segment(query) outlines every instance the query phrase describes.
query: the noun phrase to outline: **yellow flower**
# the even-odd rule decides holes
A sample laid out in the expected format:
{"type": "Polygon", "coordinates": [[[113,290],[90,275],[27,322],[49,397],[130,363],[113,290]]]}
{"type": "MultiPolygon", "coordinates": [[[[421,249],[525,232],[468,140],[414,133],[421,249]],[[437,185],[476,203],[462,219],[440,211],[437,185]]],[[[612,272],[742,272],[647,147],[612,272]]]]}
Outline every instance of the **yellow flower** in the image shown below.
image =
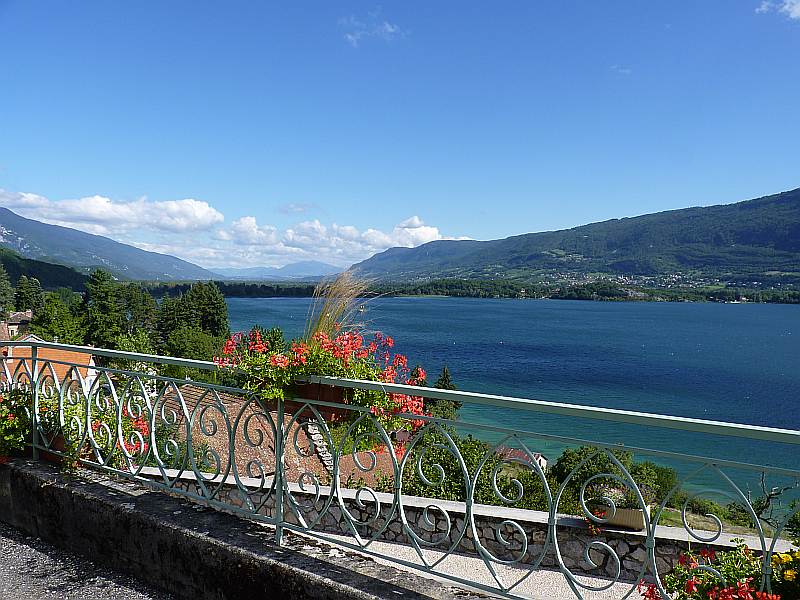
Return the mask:
{"type": "Polygon", "coordinates": [[[781,559],[784,564],[792,561],[792,558],[790,554],[788,553],[786,553],[781,555],[781,559]]]}
{"type": "Polygon", "coordinates": [[[784,581],[794,581],[796,576],[796,571],[793,569],[788,569],[782,573],[784,581]]]}

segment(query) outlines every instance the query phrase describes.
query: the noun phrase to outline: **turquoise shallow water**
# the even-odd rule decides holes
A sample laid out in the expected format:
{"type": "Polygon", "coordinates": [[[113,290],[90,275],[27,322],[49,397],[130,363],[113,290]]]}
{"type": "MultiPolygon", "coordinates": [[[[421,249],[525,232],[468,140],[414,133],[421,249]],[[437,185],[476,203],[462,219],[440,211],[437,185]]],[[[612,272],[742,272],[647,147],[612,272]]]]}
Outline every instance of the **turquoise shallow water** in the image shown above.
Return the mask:
{"type": "MultiPolygon", "coordinates": [[[[424,365],[432,382],[446,363],[458,387],[464,390],[800,430],[800,307],[784,305],[657,303],[618,303],[422,297],[369,300],[363,316],[367,329],[383,331],[395,338],[397,351],[407,354],[411,363],[424,365]]],[[[581,421],[479,406],[465,406],[461,416],[472,422],[595,440],[789,467],[797,467],[800,448],[683,433],[659,428],[642,428],[597,421],[581,421]]],[[[254,324],[282,327],[289,338],[301,335],[309,304],[309,299],[250,299],[228,298],[232,330],[244,330],[254,324]]],[[[555,454],[561,444],[537,439],[535,449],[555,454]]]]}

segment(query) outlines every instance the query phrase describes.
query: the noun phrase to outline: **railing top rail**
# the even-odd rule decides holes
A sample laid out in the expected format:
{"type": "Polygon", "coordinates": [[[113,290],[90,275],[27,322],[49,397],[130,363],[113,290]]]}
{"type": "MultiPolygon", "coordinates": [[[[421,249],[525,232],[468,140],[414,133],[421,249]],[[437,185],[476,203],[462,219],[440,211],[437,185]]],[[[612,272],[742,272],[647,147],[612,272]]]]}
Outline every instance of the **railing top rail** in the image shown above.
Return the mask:
{"type": "Polygon", "coordinates": [[[164,364],[204,370],[215,370],[219,367],[213,362],[164,356],[106,349],[88,346],[73,345],[42,341],[4,341],[0,342],[1,347],[23,347],[65,350],[83,354],[137,362],[146,362],[158,364],[164,364]]]}
{"type": "Polygon", "coordinates": [[[428,398],[440,399],[558,415],[602,420],[728,436],[800,445],[800,431],[769,427],[700,419],[590,406],[462,391],[453,391],[430,388],[320,376],[303,378],[310,382],[350,388],[356,388],[422,396],[428,398]]]}
{"type": "MultiPolygon", "coordinates": [[[[302,379],[308,382],[350,388],[356,388],[440,399],[572,417],[593,419],[735,437],[800,445],[800,431],[769,427],[624,410],[471,392],[444,390],[433,388],[322,376],[310,376],[302,379]]],[[[170,365],[211,371],[220,368],[212,362],[73,345],[41,341],[2,341],[0,347],[25,347],[58,349],[122,360],[170,365]]]]}

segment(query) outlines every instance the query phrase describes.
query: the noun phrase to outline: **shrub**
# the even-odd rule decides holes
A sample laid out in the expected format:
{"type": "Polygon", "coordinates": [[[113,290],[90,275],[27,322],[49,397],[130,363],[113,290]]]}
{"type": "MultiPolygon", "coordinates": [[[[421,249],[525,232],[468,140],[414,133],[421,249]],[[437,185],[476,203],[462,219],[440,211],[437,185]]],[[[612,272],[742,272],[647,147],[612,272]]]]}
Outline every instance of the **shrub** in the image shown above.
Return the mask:
{"type": "Polygon", "coordinates": [[[29,407],[30,394],[19,391],[5,391],[0,394],[0,456],[6,456],[12,452],[21,450],[24,446],[30,430],[29,407]]]}

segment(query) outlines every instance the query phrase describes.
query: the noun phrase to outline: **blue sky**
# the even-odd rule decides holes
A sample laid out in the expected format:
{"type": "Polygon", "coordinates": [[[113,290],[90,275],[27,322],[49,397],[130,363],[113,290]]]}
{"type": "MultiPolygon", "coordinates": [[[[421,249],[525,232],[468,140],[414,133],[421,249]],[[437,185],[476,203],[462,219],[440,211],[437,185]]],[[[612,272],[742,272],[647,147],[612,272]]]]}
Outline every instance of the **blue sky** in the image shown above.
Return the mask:
{"type": "Polygon", "coordinates": [[[423,1],[381,2],[49,2],[0,0],[0,204],[27,216],[70,226],[183,257],[205,266],[279,265],[312,257],[344,266],[393,245],[414,245],[442,237],[489,239],[680,207],[731,202],[800,187],[800,0],[732,0],[693,2],[435,2],[423,1]]]}

